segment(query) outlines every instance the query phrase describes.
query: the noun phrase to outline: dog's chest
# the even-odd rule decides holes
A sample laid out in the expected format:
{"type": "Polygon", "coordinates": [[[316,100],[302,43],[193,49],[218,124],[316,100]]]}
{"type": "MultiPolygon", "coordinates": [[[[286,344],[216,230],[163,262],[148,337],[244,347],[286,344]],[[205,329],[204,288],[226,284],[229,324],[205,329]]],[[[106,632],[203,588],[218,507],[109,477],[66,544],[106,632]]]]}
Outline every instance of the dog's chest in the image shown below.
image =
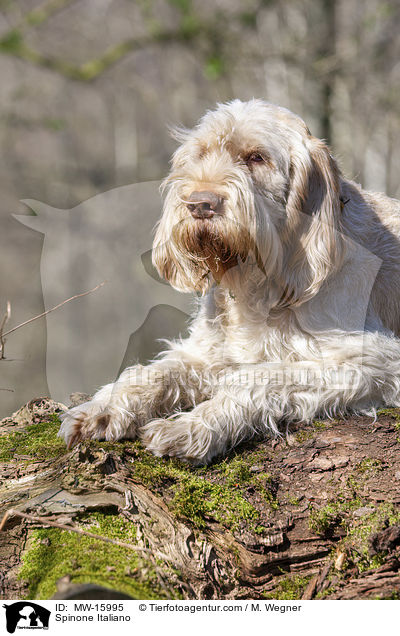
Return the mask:
{"type": "Polygon", "coordinates": [[[245,306],[232,299],[227,304],[221,326],[222,334],[223,357],[234,363],[258,363],[266,361],[281,361],[289,358],[294,359],[298,357],[295,351],[296,347],[294,342],[293,317],[290,311],[283,311],[277,316],[271,316],[266,308],[245,306]]]}

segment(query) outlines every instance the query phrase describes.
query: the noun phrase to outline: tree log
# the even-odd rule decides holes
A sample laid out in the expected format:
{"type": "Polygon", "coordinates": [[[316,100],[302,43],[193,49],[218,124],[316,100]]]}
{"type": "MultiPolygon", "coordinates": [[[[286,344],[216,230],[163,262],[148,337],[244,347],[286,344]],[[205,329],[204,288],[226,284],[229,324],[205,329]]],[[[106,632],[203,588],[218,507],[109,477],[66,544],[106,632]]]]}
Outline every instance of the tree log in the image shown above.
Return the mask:
{"type": "Polygon", "coordinates": [[[113,443],[88,441],[68,452],[56,435],[59,423],[57,416],[65,407],[46,398],[32,401],[0,424],[0,515],[12,509],[0,534],[0,594],[2,598],[49,598],[64,586],[85,583],[116,589],[135,598],[236,599],[252,598],[303,599],[324,598],[337,599],[400,598],[400,457],[399,453],[400,409],[382,409],[377,418],[353,417],[292,427],[289,435],[273,440],[254,440],[205,468],[194,468],[173,459],[154,458],[135,441],[113,443]],[[46,521],[79,531],[80,535],[66,529],[49,527],[46,521]],[[85,549],[85,562],[79,548],[85,549]]]}

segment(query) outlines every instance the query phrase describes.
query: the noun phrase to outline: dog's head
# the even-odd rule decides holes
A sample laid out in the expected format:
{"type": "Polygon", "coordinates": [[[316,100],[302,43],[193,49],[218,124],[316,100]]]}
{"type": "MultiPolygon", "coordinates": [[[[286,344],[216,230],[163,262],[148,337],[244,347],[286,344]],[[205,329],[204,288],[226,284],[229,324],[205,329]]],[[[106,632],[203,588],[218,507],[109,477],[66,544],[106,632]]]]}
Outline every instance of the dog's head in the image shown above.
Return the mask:
{"type": "Polygon", "coordinates": [[[325,279],[340,263],[342,256],[342,243],[338,230],[340,226],[340,173],[325,144],[311,135],[303,121],[287,110],[259,100],[244,102],[236,100],[206,113],[193,130],[180,130],[175,133],[181,144],[173,156],[171,172],[163,184],[166,194],[163,215],[157,227],[152,258],[159,272],[175,287],[183,291],[206,291],[210,283],[210,273],[217,282],[234,284],[234,272],[240,270],[240,285],[247,274],[253,280],[274,282],[280,289],[282,302],[299,304],[316,293],[325,279]]]}

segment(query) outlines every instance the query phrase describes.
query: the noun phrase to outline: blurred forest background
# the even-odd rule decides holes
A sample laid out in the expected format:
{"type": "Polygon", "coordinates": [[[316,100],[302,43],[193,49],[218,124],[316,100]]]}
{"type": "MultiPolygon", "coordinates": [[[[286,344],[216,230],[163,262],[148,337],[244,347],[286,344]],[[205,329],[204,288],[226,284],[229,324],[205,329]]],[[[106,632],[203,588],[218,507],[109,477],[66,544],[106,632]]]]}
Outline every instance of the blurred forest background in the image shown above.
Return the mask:
{"type": "MultiPolygon", "coordinates": [[[[0,189],[0,315],[10,299],[13,312],[9,327],[43,311],[40,265],[43,235],[19,224],[11,215],[28,212],[21,199],[38,199],[58,208],[70,208],[98,193],[127,184],[161,179],[167,173],[169,156],[176,146],[166,131],[170,122],[192,126],[202,113],[219,101],[259,97],[286,106],[303,117],[314,134],[328,140],[346,175],[370,188],[399,197],[400,133],[400,0],[96,0],[0,0],[0,189]]],[[[48,393],[46,374],[46,321],[38,321],[10,336],[6,351],[7,360],[0,361],[0,414],[4,416],[29,399],[48,393]]]]}

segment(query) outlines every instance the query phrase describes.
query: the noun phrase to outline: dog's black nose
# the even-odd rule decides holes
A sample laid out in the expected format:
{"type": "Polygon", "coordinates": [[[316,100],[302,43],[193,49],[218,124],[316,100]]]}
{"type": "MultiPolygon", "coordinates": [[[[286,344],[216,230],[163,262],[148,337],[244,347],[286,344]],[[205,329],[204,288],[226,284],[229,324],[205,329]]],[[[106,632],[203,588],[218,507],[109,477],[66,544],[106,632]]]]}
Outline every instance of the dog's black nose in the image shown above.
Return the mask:
{"type": "Polygon", "coordinates": [[[193,191],[189,198],[187,206],[194,218],[201,219],[209,218],[222,211],[223,203],[223,199],[212,191],[193,191]]]}

